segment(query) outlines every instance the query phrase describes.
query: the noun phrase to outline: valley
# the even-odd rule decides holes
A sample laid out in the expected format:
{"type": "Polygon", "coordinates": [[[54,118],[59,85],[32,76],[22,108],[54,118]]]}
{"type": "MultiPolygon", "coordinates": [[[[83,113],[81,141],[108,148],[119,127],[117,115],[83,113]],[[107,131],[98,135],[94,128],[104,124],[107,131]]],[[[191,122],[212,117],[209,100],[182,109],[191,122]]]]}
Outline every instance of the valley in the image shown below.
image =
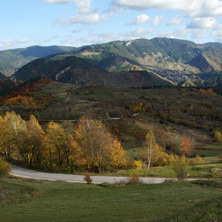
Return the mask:
{"type": "MultiPolygon", "coordinates": [[[[200,221],[204,212],[214,211],[214,215],[205,216],[205,220],[216,220],[221,217],[220,200],[222,169],[222,80],[219,59],[221,55],[217,48],[210,44],[199,45],[188,41],[157,38],[150,40],[141,39],[128,42],[119,41],[76,48],[38,48],[39,53],[35,52],[35,48],[29,47],[27,54],[32,53],[33,58],[23,63],[19,63],[22,67],[11,69],[11,77],[6,77],[5,70],[0,77],[0,152],[0,205],[6,210],[0,212],[4,217],[4,221],[15,221],[14,215],[24,211],[26,216],[17,217],[18,221],[28,221],[42,202],[50,205],[56,201],[55,209],[47,210],[38,208],[44,214],[35,215],[35,221],[49,221],[59,217],[56,211],[62,216],[60,221],[67,221],[75,216],[81,221],[112,221],[117,218],[123,221],[133,218],[137,221],[147,220],[152,221],[200,221]],[[6,162],[28,169],[13,166],[12,176],[7,176],[11,168],[6,162]],[[153,206],[154,212],[145,213],[147,204],[153,206]],[[45,182],[44,178],[55,180],[65,178],[64,181],[45,182]],[[97,204],[103,204],[103,214],[97,208],[97,204]],[[65,182],[85,182],[89,184],[73,184],[65,182]],[[128,214],[133,208],[137,216],[128,214]],[[152,184],[159,177],[161,184],[152,184]],[[196,210],[191,216],[188,212],[192,208],[196,210]],[[75,207],[76,211],[72,211],[66,206],[75,207]],[[97,202],[94,207],[90,198],[97,202]],[[32,179],[33,174],[37,175],[36,180],[32,179]],[[108,209],[113,209],[113,213],[108,213],[108,209]],[[192,202],[193,194],[197,199],[192,202]],[[22,175],[30,177],[21,179],[22,175]],[[212,54],[218,55],[217,60],[212,54]],[[145,181],[149,184],[140,184],[145,181]],[[52,50],[54,54],[48,54],[52,50]],[[164,213],[160,215],[159,210],[164,213]]],[[[23,48],[20,55],[26,55],[23,48]]]]}

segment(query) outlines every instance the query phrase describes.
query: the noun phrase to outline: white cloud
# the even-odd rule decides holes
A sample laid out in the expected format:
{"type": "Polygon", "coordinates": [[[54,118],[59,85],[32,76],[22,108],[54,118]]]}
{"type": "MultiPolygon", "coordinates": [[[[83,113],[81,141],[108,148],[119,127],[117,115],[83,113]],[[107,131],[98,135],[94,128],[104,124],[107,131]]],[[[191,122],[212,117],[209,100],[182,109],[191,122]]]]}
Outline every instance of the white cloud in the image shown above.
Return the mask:
{"type": "Polygon", "coordinates": [[[193,29],[191,33],[192,39],[192,40],[196,41],[194,40],[198,40],[203,37],[208,33],[208,30],[206,29],[193,29]]]}
{"type": "Polygon", "coordinates": [[[203,17],[218,16],[222,16],[222,1],[220,0],[135,0],[112,0],[112,4],[119,7],[127,8],[135,10],[145,10],[150,9],[167,10],[165,9],[174,10],[180,10],[186,13],[186,16],[191,17],[203,17]]]}
{"type": "Polygon", "coordinates": [[[157,16],[153,19],[152,23],[154,26],[158,26],[159,22],[163,19],[163,16],[157,16]]]}
{"type": "Polygon", "coordinates": [[[217,23],[216,19],[212,17],[208,17],[210,18],[196,18],[187,25],[187,28],[194,29],[209,29],[215,26],[217,23]]]}
{"type": "Polygon", "coordinates": [[[88,36],[91,36],[89,37],[87,37],[80,40],[82,42],[97,44],[107,42],[118,40],[120,40],[119,36],[114,35],[114,33],[112,32],[106,32],[99,34],[96,35],[92,32],[91,34],[90,32],[88,36]]]}
{"type": "Polygon", "coordinates": [[[173,31],[167,32],[162,32],[158,33],[158,36],[172,38],[182,38],[182,39],[186,38],[186,37],[188,33],[188,29],[187,31],[186,27],[182,27],[173,31]]]}
{"type": "Polygon", "coordinates": [[[88,13],[78,14],[74,16],[69,20],[67,24],[69,25],[74,24],[95,24],[103,21],[110,17],[113,14],[111,13],[101,13],[95,12],[92,12],[88,13]]]}
{"type": "Polygon", "coordinates": [[[71,3],[71,2],[75,3],[77,7],[79,10],[80,11],[85,13],[91,11],[91,0],[43,0],[47,3],[52,4],[60,4],[71,3]]]}
{"type": "Polygon", "coordinates": [[[124,39],[135,39],[139,38],[148,37],[146,36],[153,32],[153,30],[152,29],[148,29],[148,30],[143,28],[139,28],[135,30],[129,32],[121,33],[122,36],[124,36],[124,39]]]}
{"type": "Polygon", "coordinates": [[[140,14],[142,15],[138,15],[135,19],[132,24],[137,25],[143,24],[147,22],[150,18],[149,16],[145,14],[140,14]]]}
{"type": "Polygon", "coordinates": [[[43,0],[47,3],[52,4],[62,4],[72,2],[75,0],[43,0]]]}
{"type": "Polygon", "coordinates": [[[180,16],[176,16],[174,17],[170,19],[169,19],[167,24],[168,26],[173,25],[177,25],[181,24],[182,20],[182,17],[180,16]]]}
{"type": "Polygon", "coordinates": [[[62,24],[68,25],[75,24],[95,24],[103,21],[107,19],[113,15],[118,11],[118,13],[120,11],[119,9],[117,10],[115,7],[111,10],[110,10],[103,12],[99,12],[93,9],[91,5],[91,1],[93,0],[43,0],[47,3],[52,4],[63,4],[72,2],[75,3],[75,4],[77,8],[77,14],[75,14],[72,18],[68,19],[63,18],[58,18],[53,24],[53,25],[62,24]]]}
{"type": "Polygon", "coordinates": [[[24,38],[25,39],[10,40],[12,39],[4,40],[3,39],[2,43],[7,46],[14,46],[18,44],[28,43],[31,41],[28,39],[24,38]]]}
{"type": "Polygon", "coordinates": [[[88,37],[79,39],[79,41],[85,44],[86,43],[90,43],[97,44],[106,42],[117,41],[132,40],[140,38],[144,38],[148,36],[149,34],[153,32],[152,28],[147,30],[142,28],[138,28],[138,29],[130,31],[131,32],[123,32],[116,35],[112,32],[106,32],[99,34],[94,34],[93,30],[92,32],[87,35],[91,37],[88,37]]]}
{"type": "Polygon", "coordinates": [[[122,7],[128,8],[136,10],[143,10],[155,8],[156,9],[171,9],[175,10],[182,9],[182,10],[193,2],[192,0],[152,0],[130,0],[113,0],[112,3],[112,4],[117,6],[122,7]]]}
{"type": "MultiPolygon", "coordinates": [[[[222,16],[222,1],[220,0],[193,0],[195,3],[192,4],[196,7],[192,8],[188,8],[187,16],[190,17],[190,16],[195,17],[205,17],[222,16]]],[[[186,12],[186,9],[185,10],[186,12]]]]}
{"type": "Polygon", "coordinates": [[[73,30],[72,33],[78,33],[82,30],[79,28],[77,28],[73,30]]]}
{"type": "Polygon", "coordinates": [[[188,29],[187,31],[186,27],[180,27],[179,29],[175,30],[174,29],[173,35],[174,37],[179,38],[186,38],[186,37],[188,33],[188,29]]]}
{"type": "Polygon", "coordinates": [[[220,42],[222,42],[222,24],[219,24],[213,31],[212,36],[214,37],[215,41],[220,42]]]}

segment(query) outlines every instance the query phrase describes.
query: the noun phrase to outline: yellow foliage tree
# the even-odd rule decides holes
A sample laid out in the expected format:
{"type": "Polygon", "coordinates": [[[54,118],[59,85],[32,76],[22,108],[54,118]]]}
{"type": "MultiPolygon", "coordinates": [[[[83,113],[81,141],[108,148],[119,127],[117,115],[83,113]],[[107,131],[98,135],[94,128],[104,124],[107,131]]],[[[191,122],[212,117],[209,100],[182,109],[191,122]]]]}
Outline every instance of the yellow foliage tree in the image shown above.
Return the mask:
{"type": "Polygon", "coordinates": [[[75,132],[75,138],[78,145],[81,151],[82,156],[81,158],[87,165],[88,170],[93,170],[98,169],[99,173],[100,173],[106,170],[113,170],[122,167],[126,164],[126,154],[123,148],[122,148],[118,139],[113,137],[101,121],[86,117],[81,117],[77,124],[77,128],[75,132]]]}
{"type": "Polygon", "coordinates": [[[151,130],[149,130],[145,138],[144,148],[143,149],[140,154],[141,159],[147,164],[147,168],[149,169],[151,165],[151,160],[152,162],[153,155],[156,151],[157,146],[155,137],[154,132],[151,130]]]}
{"type": "Polygon", "coordinates": [[[222,144],[222,133],[218,130],[217,129],[214,133],[214,138],[216,142],[220,144],[221,142],[222,144]]]}
{"type": "Polygon", "coordinates": [[[27,129],[26,122],[18,115],[14,112],[7,112],[4,117],[4,119],[6,122],[5,129],[6,133],[4,139],[4,145],[6,154],[8,157],[16,159],[21,160],[21,155],[23,151],[24,144],[26,139],[26,135],[27,129]]]}
{"type": "Polygon", "coordinates": [[[44,143],[45,148],[43,152],[45,155],[46,153],[46,160],[49,159],[49,163],[51,167],[53,164],[57,165],[62,166],[63,162],[63,153],[64,155],[63,149],[65,145],[66,140],[65,138],[65,134],[63,129],[58,123],[50,122],[48,125],[46,132],[45,143],[44,143]]]}
{"type": "Polygon", "coordinates": [[[39,167],[41,163],[41,157],[43,146],[43,142],[45,134],[35,116],[31,115],[29,120],[27,124],[27,136],[29,149],[30,157],[29,161],[31,165],[33,163],[38,165],[39,167]]]}

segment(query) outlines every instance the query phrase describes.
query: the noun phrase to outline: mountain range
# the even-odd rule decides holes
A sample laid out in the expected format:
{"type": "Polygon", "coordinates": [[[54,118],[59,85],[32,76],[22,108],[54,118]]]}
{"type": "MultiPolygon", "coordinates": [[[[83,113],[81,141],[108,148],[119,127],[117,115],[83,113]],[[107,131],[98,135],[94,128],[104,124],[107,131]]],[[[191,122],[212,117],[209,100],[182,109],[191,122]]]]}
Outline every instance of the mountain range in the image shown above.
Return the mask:
{"type": "Polygon", "coordinates": [[[137,87],[146,86],[150,87],[155,85],[161,86],[166,85],[168,86],[173,84],[171,82],[160,77],[150,71],[132,71],[114,72],[110,72],[104,69],[94,65],[88,62],[81,58],[74,56],[68,56],[70,57],[60,58],[61,59],[50,58],[38,59],[24,66],[16,72],[13,76],[14,79],[19,80],[26,81],[31,78],[36,77],[42,77],[49,78],[56,81],[75,84],[76,85],[103,85],[119,87],[137,87]]]}
{"type": "Polygon", "coordinates": [[[71,51],[75,49],[73,47],[55,46],[41,47],[43,46],[31,46],[33,47],[15,49],[9,50],[0,51],[0,72],[6,76],[10,76],[16,72],[17,70],[26,64],[36,59],[45,57],[49,55],[62,53],[66,53],[71,51]]]}
{"type": "Polygon", "coordinates": [[[71,52],[73,54],[80,57],[89,59],[97,65],[102,66],[110,71],[129,68],[133,66],[138,66],[144,69],[161,69],[182,71],[188,73],[201,73],[215,71],[221,71],[222,57],[222,44],[216,43],[197,44],[193,42],[189,41],[175,39],[161,38],[155,38],[150,40],[146,39],[141,39],[130,41],[118,41],[107,43],[82,47],[71,52]]]}
{"type": "MultiPolygon", "coordinates": [[[[0,52],[0,72],[8,77],[14,72],[13,78],[20,80],[26,80],[35,76],[44,76],[59,81],[83,85],[92,84],[103,84],[108,82],[112,85],[121,86],[145,85],[149,86],[155,84],[159,85],[172,84],[177,84],[181,82],[186,86],[194,82],[201,82],[198,77],[208,79],[222,76],[222,44],[216,43],[197,44],[193,42],[184,40],[163,38],[155,38],[150,40],[146,39],[140,39],[129,41],[117,41],[101,44],[95,44],[78,48],[55,46],[45,47],[35,46],[24,49],[7,50],[0,52]],[[197,79],[191,81],[188,79],[197,79]],[[141,84],[141,80],[145,81],[141,84]]],[[[0,78],[5,76],[0,75],[0,78]]]]}
{"type": "Polygon", "coordinates": [[[129,41],[117,41],[101,44],[96,44],[88,46],[83,46],[78,48],[55,46],[45,47],[35,46],[24,49],[20,49],[1,51],[0,54],[0,71],[5,75],[10,75],[16,70],[34,59],[41,58],[55,54],[64,54],[59,56],[65,57],[74,55],[86,59],[93,64],[94,64],[109,71],[122,71],[146,69],[180,71],[189,74],[204,73],[218,71],[222,71],[222,43],[213,43],[197,44],[193,42],[184,40],[163,38],[155,38],[150,40],[146,39],[140,39],[129,41]]]}

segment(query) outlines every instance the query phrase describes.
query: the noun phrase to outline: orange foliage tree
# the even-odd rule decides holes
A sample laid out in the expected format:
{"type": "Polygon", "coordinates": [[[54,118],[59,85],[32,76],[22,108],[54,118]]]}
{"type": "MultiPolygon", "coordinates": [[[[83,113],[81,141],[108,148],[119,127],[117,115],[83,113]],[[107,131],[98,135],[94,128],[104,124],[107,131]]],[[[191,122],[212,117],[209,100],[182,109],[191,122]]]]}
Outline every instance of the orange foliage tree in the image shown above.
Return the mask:
{"type": "Polygon", "coordinates": [[[188,156],[192,154],[191,141],[190,142],[189,138],[185,137],[181,142],[179,146],[179,151],[180,153],[185,155],[188,156]]]}

